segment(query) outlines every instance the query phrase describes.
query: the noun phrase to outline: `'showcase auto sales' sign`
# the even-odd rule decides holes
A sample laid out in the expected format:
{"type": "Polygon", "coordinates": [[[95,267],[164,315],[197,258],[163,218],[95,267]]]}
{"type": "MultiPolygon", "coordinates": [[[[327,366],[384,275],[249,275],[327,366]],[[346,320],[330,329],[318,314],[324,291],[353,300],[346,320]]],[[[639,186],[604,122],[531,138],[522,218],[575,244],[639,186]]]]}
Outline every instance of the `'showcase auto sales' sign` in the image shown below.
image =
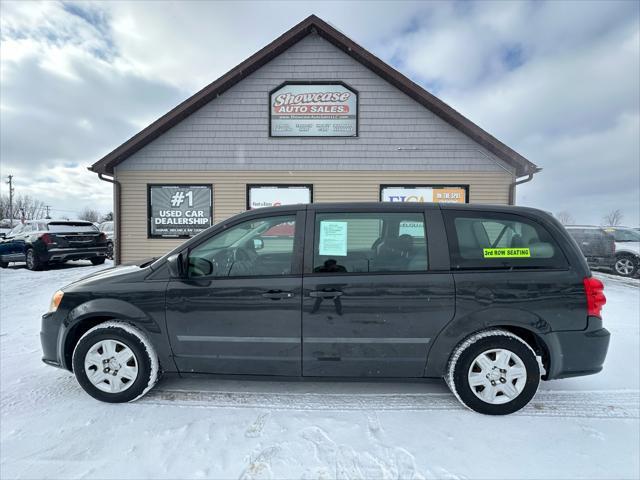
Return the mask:
{"type": "Polygon", "coordinates": [[[270,93],[270,136],[357,136],[357,116],[358,100],[357,93],[340,83],[301,84],[297,83],[288,83],[270,93]]]}
{"type": "Polygon", "coordinates": [[[192,236],[211,226],[212,222],[212,189],[210,185],[149,185],[149,233],[151,237],[162,237],[171,238],[192,236]]]}

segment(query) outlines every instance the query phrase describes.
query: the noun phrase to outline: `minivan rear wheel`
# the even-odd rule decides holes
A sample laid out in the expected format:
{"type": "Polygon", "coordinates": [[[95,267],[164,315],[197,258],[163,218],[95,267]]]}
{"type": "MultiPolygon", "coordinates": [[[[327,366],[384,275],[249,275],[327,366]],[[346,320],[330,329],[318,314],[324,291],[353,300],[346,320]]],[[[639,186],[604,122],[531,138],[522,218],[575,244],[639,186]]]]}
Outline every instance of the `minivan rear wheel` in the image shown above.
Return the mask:
{"type": "Polygon", "coordinates": [[[541,372],[536,354],[526,342],[508,331],[499,329],[493,329],[479,332],[462,341],[454,351],[449,361],[447,373],[445,379],[453,393],[463,405],[477,412],[492,415],[503,415],[515,412],[527,405],[537,391],[540,381],[541,372]]]}
{"type": "Polygon", "coordinates": [[[142,331],[126,323],[114,321],[110,321],[98,325],[87,331],[79,340],[74,350],[72,361],[74,373],[79,384],[89,395],[104,402],[117,403],[133,401],[147,393],[157,383],[159,372],[159,364],[156,352],[148,338],[142,331]]]}

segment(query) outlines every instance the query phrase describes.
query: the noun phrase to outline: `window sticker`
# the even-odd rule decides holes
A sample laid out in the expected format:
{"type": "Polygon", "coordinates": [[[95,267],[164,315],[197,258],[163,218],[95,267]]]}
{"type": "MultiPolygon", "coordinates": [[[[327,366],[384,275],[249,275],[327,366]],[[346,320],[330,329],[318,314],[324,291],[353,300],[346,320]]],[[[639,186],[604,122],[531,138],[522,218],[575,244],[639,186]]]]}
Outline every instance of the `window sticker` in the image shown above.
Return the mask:
{"type": "Polygon", "coordinates": [[[341,221],[320,221],[320,227],[319,250],[319,255],[328,256],[347,256],[347,222],[341,221]]]}
{"type": "Polygon", "coordinates": [[[399,235],[407,234],[411,236],[420,238],[424,237],[424,226],[422,222],[402,221],[399,225],[399,235]]]}
{"type": "Polygon", "coordinates": [[[531,257],[530,248],[483,248],[483,254],[484,258],[526,258],[531,257]]]}

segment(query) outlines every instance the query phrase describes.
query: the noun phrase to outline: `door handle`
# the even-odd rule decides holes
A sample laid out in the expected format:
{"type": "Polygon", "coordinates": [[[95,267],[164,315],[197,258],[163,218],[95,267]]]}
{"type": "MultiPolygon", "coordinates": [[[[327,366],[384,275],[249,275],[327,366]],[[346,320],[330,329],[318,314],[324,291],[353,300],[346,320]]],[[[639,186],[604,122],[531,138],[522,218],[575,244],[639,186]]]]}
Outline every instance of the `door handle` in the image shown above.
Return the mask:
{"type": "Polygon", "coordinates": [[[295,295],[291,292],[281,291],[269,291],[262,294],[262,297],[271,299],[276,300],[290,298],[291,298],[295,295]]]}
{"type": "Polygon", "coordinates": [[[319,298],[330,299],[338,297],[343,295],[343,292],[335,290],[319,290],[315,291],[310,291],[309,294],[310,297],[319,298]]]}

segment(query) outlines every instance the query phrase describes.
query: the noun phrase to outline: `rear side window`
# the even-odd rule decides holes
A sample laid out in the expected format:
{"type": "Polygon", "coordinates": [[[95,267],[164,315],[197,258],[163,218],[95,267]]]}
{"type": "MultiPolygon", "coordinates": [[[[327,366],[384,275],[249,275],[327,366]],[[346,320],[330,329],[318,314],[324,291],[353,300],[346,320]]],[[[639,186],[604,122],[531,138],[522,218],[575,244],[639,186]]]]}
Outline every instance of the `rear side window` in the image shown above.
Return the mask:
{"type": "Polygon", "coordinates": [[[316,214],[314,253],[314,273],[362,273],[385,272],[410,272],[427,270],[427,249],[424,217],[423,213],[320,213],[316,214]]]}
{"type": "Polygon", "coordinates": [[[555,241],[544,227],[538,223],[518,215],[487,212],[483,213],[455,211],[444,212],[450,248],[451,264],[453,269],[500,269],[523,268],[567,268],[567,260],[555,241]]]}

